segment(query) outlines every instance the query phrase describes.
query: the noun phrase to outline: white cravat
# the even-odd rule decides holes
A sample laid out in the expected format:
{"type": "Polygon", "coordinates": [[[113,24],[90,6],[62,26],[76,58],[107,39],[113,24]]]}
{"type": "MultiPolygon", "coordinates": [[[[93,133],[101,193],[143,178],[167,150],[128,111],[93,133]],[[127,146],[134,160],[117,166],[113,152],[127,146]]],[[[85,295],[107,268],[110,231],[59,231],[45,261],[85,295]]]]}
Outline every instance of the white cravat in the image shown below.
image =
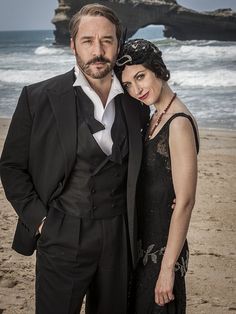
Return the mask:
{"type": "Polygon", "coordinates": [[[89,83],[76,64],[75,69],[76,80],[72,86],[80,86],[84,92],[90,99],[94,105],[94,118],[100,122],[104,125],[105,129],[97,132],[93,134],[93,136],[97,142],[100,147],[106,155],[110,155],[112,151],[113,142],[111,136],[111,129],[114,122],[115,116],[115,103],[114,98],[119,94],[124,93],[122,86],[117,78],[113,72],[113,78],[112,83],[108,97],[105,107],[104,107],[100,98],[96,92],[92,89],[89,83]]]}

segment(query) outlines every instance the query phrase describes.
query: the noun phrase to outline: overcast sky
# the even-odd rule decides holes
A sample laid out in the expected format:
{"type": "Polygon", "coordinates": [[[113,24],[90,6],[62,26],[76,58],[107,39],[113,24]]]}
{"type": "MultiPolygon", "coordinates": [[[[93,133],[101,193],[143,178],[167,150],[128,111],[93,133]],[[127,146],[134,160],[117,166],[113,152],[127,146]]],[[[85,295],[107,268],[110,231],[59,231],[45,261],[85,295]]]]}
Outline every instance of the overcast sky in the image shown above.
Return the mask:
{"type": "MultiPolygon", "coordinates": [[[[0,0],[0,31],[9,30],[18,30],[41,29],[54,29],[54,25],[50,22],[54,14],[54,10],[58,7],[58,0],[0,0]]],[[[220,8],[231,8],[236,11],[236,0],[177,0],[178,3],[183,6],[201,11],[208,10],[212,10],[220,8]]]]}

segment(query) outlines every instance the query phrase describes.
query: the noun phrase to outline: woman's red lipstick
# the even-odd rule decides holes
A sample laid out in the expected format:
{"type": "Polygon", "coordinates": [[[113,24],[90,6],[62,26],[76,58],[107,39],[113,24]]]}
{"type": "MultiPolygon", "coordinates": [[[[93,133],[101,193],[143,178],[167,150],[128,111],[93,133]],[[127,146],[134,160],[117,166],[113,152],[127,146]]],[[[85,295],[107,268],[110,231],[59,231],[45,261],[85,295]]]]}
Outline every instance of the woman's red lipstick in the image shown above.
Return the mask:
{"type": "Polygon", "coordinates": [[[142,100],[143,100],[147,98],[149,94],[149,92],[148,92],[142,96],[137,99],[142,100]]]}

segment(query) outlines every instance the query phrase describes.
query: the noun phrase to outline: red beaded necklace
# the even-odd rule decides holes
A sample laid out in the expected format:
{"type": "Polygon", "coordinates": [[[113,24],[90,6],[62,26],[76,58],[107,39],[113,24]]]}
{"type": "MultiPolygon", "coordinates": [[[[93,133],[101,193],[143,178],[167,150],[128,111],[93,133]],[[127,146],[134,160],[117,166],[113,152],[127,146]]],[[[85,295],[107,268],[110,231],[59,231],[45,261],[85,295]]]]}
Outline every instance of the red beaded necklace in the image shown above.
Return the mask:
{"type": "Polygon", "coordinates": [[[172,98],[167,106],[160,115],[153,127],[151,131],[150,130],[148,137],[146,138],[150,139],[155,131],[157,127],[160,123],[164,114],[167,112],[173,102],[177,95],[175,92],[172,98]]]}

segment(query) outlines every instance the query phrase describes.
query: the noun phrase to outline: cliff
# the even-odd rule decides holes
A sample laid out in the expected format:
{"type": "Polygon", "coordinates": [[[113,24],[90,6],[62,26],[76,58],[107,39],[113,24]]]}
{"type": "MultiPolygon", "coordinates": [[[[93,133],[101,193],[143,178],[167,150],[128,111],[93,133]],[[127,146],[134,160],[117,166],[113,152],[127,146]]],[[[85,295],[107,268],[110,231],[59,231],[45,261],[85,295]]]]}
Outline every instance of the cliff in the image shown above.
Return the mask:
{"type": "MultiPolygon", "coordinates": [[[[171,37],[181,40],[209,40],[232,41],[236,41],[236,13],[229,9],[221,9],[210,12],[199,12],[191,10],[179,5],[175,0],[112,0],[103,0],[98,2],[112,8],[117,14],[122,21],[123,25],[127,27],[127,37],[132,36],[138,29],[151,24],[158,25],[164,25],[164,36],[171,37]]],[[[69,43],[69,37],[68,26],[70,18],[84,5],[96,1],[90,0],[58,0],[59,6],[55,11],[55,15],[52,21],[56,28],[54,33],[56,44],[60,44],[64,45],[69,43]]]]}

